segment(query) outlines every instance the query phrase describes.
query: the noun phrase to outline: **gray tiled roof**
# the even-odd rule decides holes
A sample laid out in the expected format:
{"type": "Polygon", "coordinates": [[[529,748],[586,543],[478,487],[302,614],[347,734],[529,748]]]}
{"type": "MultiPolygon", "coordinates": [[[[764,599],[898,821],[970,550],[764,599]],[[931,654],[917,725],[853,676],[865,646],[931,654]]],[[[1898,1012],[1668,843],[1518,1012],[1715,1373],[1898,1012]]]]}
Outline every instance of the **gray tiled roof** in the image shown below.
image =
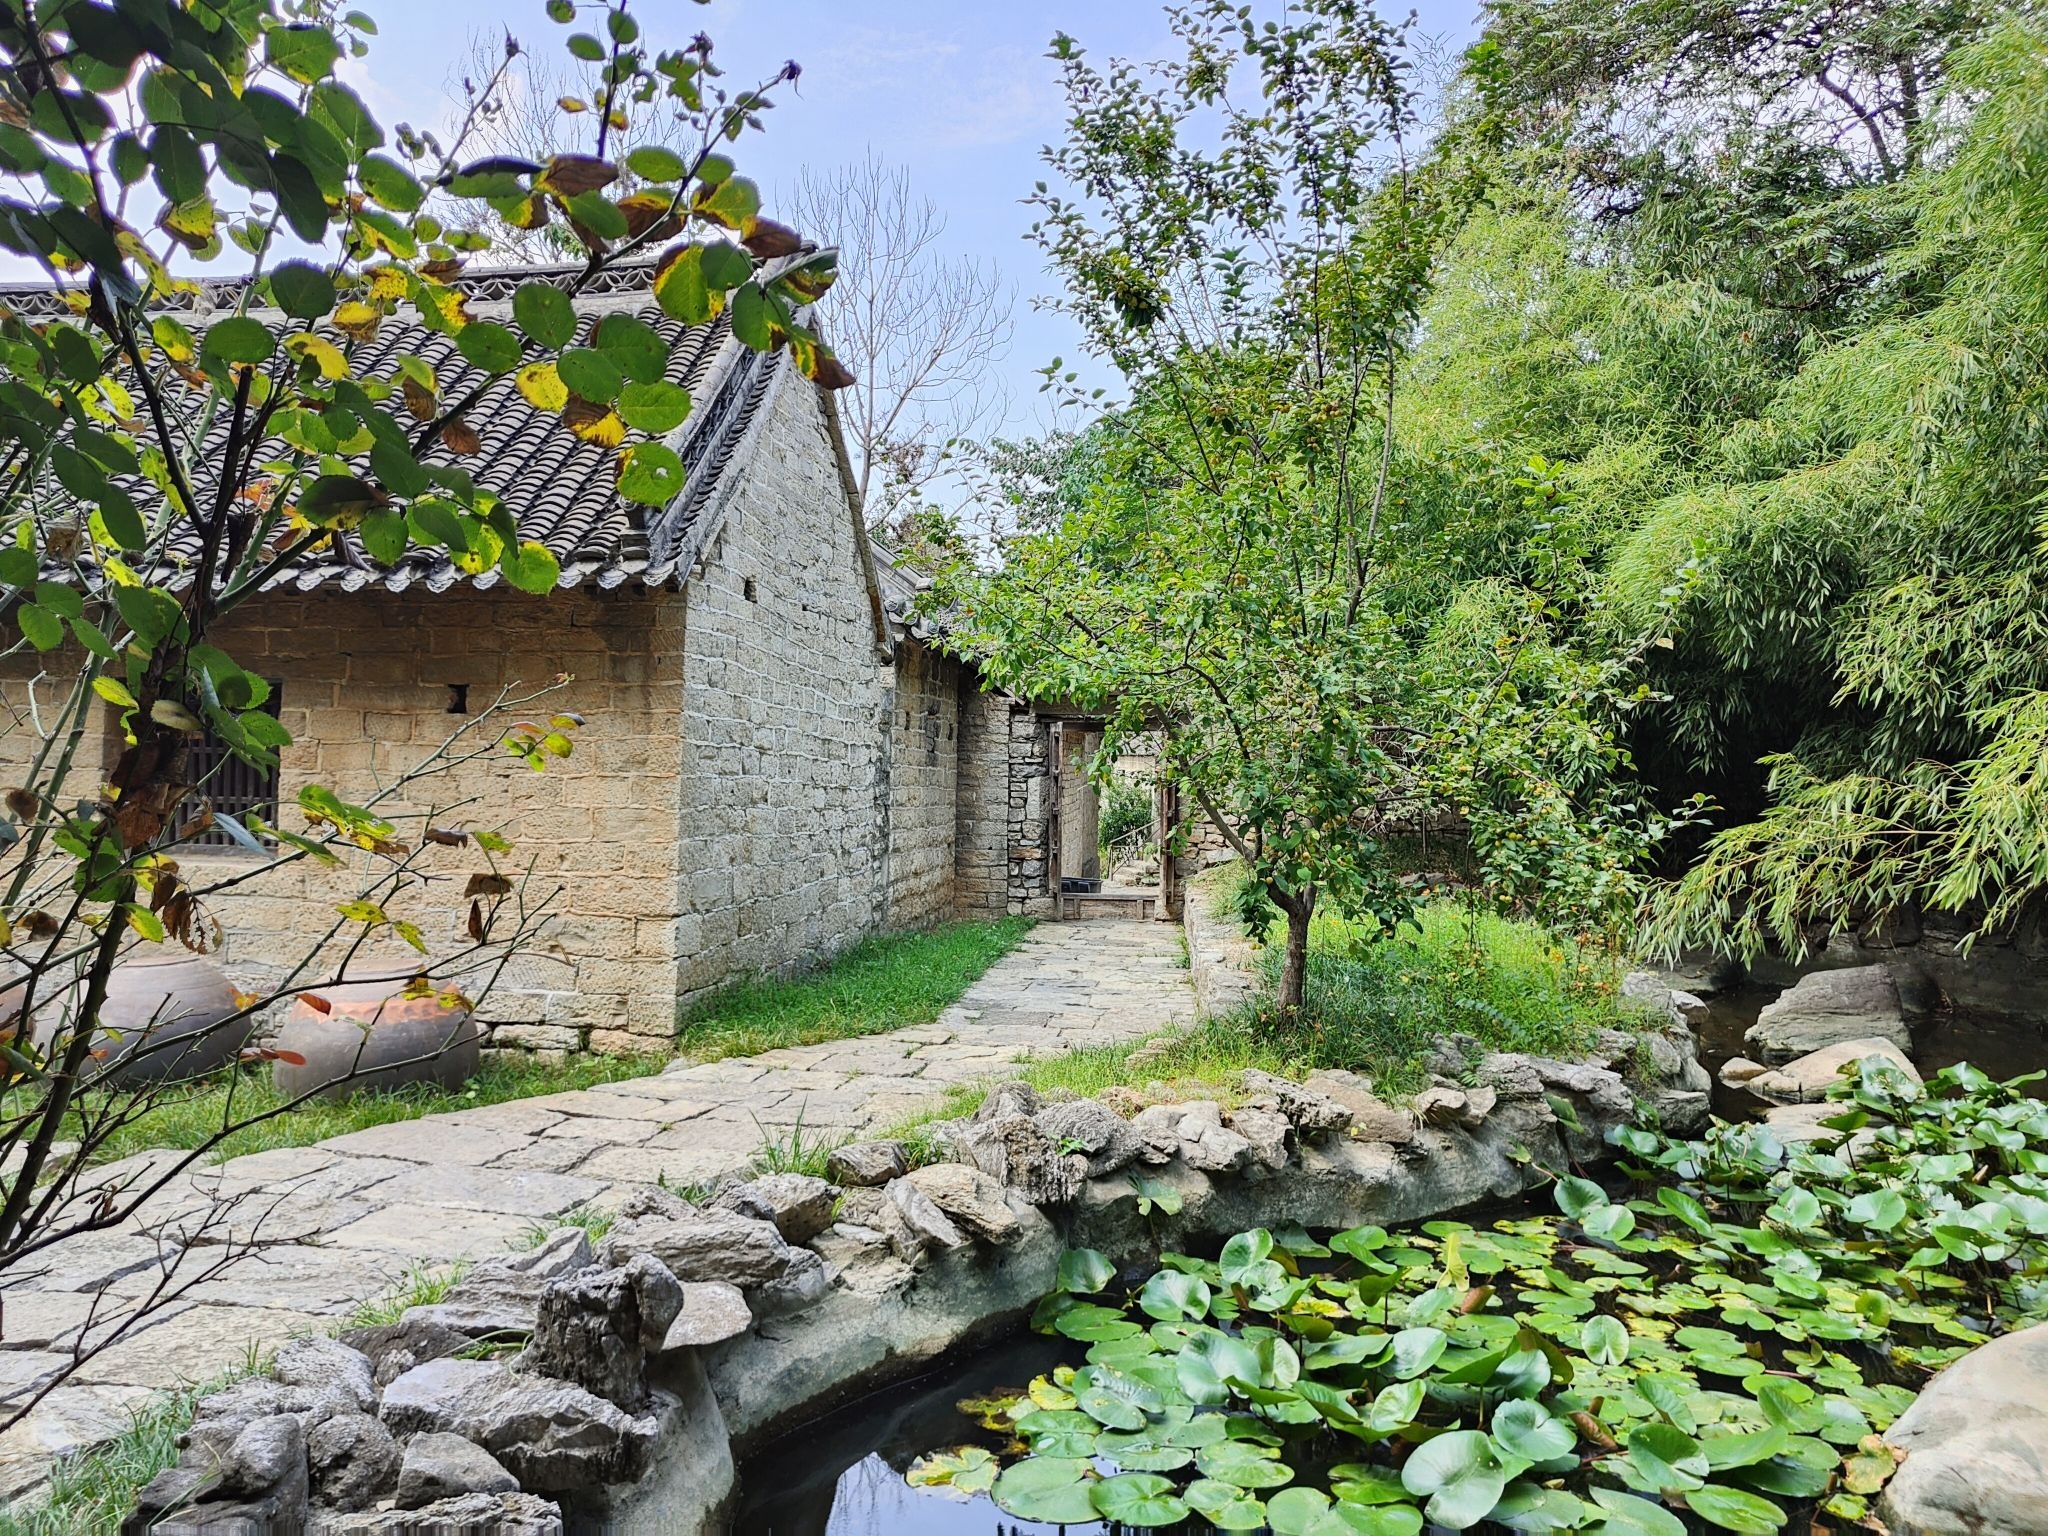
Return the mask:
{"type": "MultiPolygon", "coordinates": [[[[694,404],[688,420],[667,439],[685,465],[685,487],[665,509],[626,502],[615,488],[616,450],[578,440],[557,418],[528,404],[509,373],[498,376],[464,418],[482,437],[482,452],[458,457],[437,441],[424,462],[457,465],[503,499],[525,537],[543,542],[561,563],[561,585],[679,584],[709,531],[705,524],[746,443],[747,429],[781,358],[756,354],[733,339],[723,317],[706,326],[686,327],[666,317],[652,301],[645,266],[616,268],[600,275],[600,286],[577,297],[582,343],[605,314],[624,309],[655,327],[672,349],[666,376],[690,391],[694,404]]],[[[469,577],[445,557],[416,549],[389,569],[367,559],[351,537],[342,536],[326,556],[290,571],[285,583],[303,590],[331,582],[351,590],[377,582],[396,592],[418,584],[439,591],[464,580],[485,588],[500,579],[495,571],[469,577]]],[[[443,400],[458,400],[486,376],[463,359],[450,337],[424,327],[407,304],[351,355],[356,375],[393,380],[398,356],[415,353],[434,369],[443,400]]],[[[509,322],[512,292],[536,278],[567,287],[580,266],[480,270],[457,277],[471,317],[509,322]]],[[[209,317],[232,312],[242,293],[239,284],[212,282],[179,307],[193,330],[202,332],[209,317]]],[[[228,413],[218,411],[212,430],[187,458],[203,500],[209,471],[223,457],[228,413]]],[[[0,303],[31,317],[59,312],[63,301],[54,289],[0,289],[0,303]]],[[[198,414],[210,392],[174,383],[172,400],[198,414]]],[[[139,481],[127,487],[145,507],[154,489],[139,481]]],[[[275,313],[251,308],[256,317],[281,320],[275,313]]],[[[393,394],[393,414],[410,423],[393,394]]],[[[265,451],[290,452],[280,440],[265,451]]]]}

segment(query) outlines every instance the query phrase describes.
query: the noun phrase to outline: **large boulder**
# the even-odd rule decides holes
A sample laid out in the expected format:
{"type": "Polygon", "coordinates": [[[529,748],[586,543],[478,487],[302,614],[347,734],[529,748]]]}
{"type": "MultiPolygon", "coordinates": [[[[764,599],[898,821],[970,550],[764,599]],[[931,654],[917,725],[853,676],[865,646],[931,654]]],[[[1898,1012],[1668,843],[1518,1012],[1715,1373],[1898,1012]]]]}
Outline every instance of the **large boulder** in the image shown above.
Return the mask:
{"type": "Polygon", "coordinates": [[[368,1412],[340,1414],[313,1429],[306,1442],[312,1495],[322,1505],[341,1512],[364,1510],[385,1496],[396,1483],[402,1460],[398,1443],[384,1424],[368,1412]]]}
{"type": "Polygon", "coordinates": [[[604,1264],[615,1267],[641,1252],[659,1259],[678,1280],[686,1282],[720,1281],[750,1292],[786,1279],[800,1265],[799,1250],[792,1248],[773,1223],[727,1211],[690,1211],[673,1217],[652,1215],[616,1221],[600,1249],[604,1264]]]}
{"type": "Polygon", "coordinates": [[[439,1431],[415,1435],[405,1448],[396,1494],[401,1508],[416,1508],[472,1493],[493,1494],[520,1491],[517,1479],[489,1453],[467,1439],[439,1431]]]}
{"type": "Polygon", "coordinates": [[[418,1365],[461,1353],[472,1348],[478,1337],[436,1315],[433,1306],[418,1306],[408,1309],[398,1322],[345,1330],[340,1336],[341,1342],[365,1354],[372,1361],[374,1382],[381,1388],[418,1365]]]}
{"type": "Polygon", "coordinates": [[[1248,1068],[1240,1073],[1241,1084],[1248,1094],[1269,1097],[1297,1132],[1307,1135],[1345,1130],[1352,1124],[1352,1112],[1343,1102],[1314,1082],[1297,1083],[1270,1073],[1248,1068]]]}
{"type": "Polygon", "coordinates": [[[843,1188],[862,1187],[880,1187],[908,1172],[908,1157],[903,1143],[892,1140],[874,1140],[847,1144],[835,1150],[828,1156],[826,1172],[829,1179],[843,1188]]]}
{"type": "Polygon", "coordinates": [[[1039,1130],[1062,1155],[1080,1154],[1087,1159],[1087,1177],[1104,1177],[1122,1170],[1140,1155],[1143,1141],[1131,1124],[1098,1099],[1079,1099],[1071,1102],[1047,1105],[1034,1117],[1039,1130]]]}
{"type": "Polygon", "coordinates": [[[910,1185],[971,1238],[995,1245],[1013,1240],[1019,1234],[1020,1222],[1008,1205],[1003,1185],[979,1170],[962,1164],[936,1163],[910,1172],[902,1182],[910,1185]]]}
{"type": "Polygon", "coordinates": [[[745,1333],[752,1324],[752,1314],[744,1295],[736,1287],[718,1282],[694,1282],[683,1285],[684,1297],[682,1308],[672,1321],[660,1347],[661,1352],[714,1345],[745,1333]]]}
{"type": "Polygon", "coordinates": [[[407,1310],[406,1319],[438,1323],[475,1338],[530,1333],[541,1295],[550,1283],[590,1268],[596,1261],[587,1235],[581,1228],[567,1227],[552,1232],[535,1248],[520,1255],[478,1263],[437,1303],[407,1310]]]}
{"type": "Polygon", "coordinates": [[[773,1224],[787,1243],[804,1245],[830,1225],[842,1190],[827,1180],[799,1173],[781,1173],[767,1175],[727,1187],[712,1201],[714,1208],[773,1224]]]}
{"type": "Polygon", "coordinates": [[[1882,1038],[1906,1052],[1912,1043],[1895,979],[1883,965],[1811,972],[1765,1007],[1744,1037],[1749,1054],[1768,1064],[1781,1064],[1846,1041],[1882,1038]]]}
{"type": "Polygon", "coordinates": [[[447,1432],[474,1441],[495,1456],[528,1490],[555,1493],[637,1481],[647,1470],[656,1451],[658,1412],[635,1415],[575,1384],[518,1371],[496,1361],[440,1359],[417,1367],[389,1384],[382,1399],[381,1416],[394,1433],[447,1432]]]}
{"type": "Polygon", "coordinates": [[[1965,1536],[2048,1531],[2048,1323],[1994,1340],[1948,1366],[1885,1433],[1885,1441],[1907,1455],[1886,1489],[1881,1512],[1893,1536],[1965,1536]]]}
{"type": "Polygon", "coordinates": [[[659,1349],[685,1301],[682,1286],[660,1260],[640,1252],[617,1268],[589,1269],[551,1282],[541,1295],[532,1340],[523,1360],[527,1368],[539,1374],[572,1382],[621,1407],[634,1408],[646,1397],[645,1362],[649,1349],[659,1349]]]}
{"type": "Polygon", "coordinates": [[[1798,1103],[1824,1100],[1828,1089],[1840,1082],[1845,1069],[1855,1070],[1863,1061],[1876,1060],[1916,1085],[1923,1080],[1903,1050],[1889,1039],[1873,1037],[1843,1042],[1800,1057],[1777,1068],[1747,1077],[1742,1084],[1749,1092],[1778,1103],[1798,1103]]]}
{"type": "Polygon", "coordinates": [[[309,1485],[305,1431],[299,1414],[282,1413],[249,1419],[223,1451],[186,1447],[177,1465],[160,1474],[140,1491],[135,1508],[123,1522],[123,1533],[165,1533],[169,1536],[213,1536],[226,1531],[303,1531],[309,1511],[309,1485]]]}

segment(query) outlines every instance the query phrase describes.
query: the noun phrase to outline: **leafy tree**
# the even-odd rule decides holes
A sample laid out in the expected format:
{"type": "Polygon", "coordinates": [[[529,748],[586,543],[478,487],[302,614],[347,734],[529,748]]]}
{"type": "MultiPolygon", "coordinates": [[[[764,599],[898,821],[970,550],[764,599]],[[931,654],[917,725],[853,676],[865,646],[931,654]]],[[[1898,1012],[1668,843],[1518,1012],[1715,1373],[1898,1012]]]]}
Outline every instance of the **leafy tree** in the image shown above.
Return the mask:
{"type": "Polygon", "coordinates": [[[1087,434],[1092,460],[1082,478],[1011,455],[1022,514],[993,577],[957,570],[938,592],[954,609],[954,640],[1007,686],[1108,711],[1111,757],[1133,732],[1163,731],[1163,764],[1240,855],[1288,926],[1279,1005],[1301,1008],[1309,922],[1320,901],[1398,923],[1408,904],[1384,845],[1388,834],[1443,815],[1470,818],[1493,855],[1514,843],[1526,861],[1495,860],[1516,895],[1579,900],[1551,878],[1565,857],[1604,874],[1632,863],[1640,827],[1587,814],[1581,791],[1600,795],[1613,740],[1602,715],[1615,678],[1550,646],[1551,599],[1531,586],[1503,587],[1438,627],[1396,605],[1390,552],[1397,387],[1436,248],[1461,218],[1491,144],[1484,122],[1440,137],[1425,160],[1410,147],[1416,119],[1402,34],[1350,0],[1317,0],[1272,23],[1217,0],[1169,7],[1180,56],[1151,70],[1120,61],[1098,69],[1069,37],[1055,40],[1071,112],[1066,143],[1047,157],[1063,188],[1040,188],[1036,232],[1091,350],[1122,373],[1131,397],[1087,434]]]}
{"type": "MultiPolygon", "coordinates": [[[[506,375],[563,430],[616,449],[623,496],[661,506],[682,470],[664,439],[683,421],[688,399],[659,381],[665,345],[650,326],[616,315],[579,356],[571,299],[599,276],[640,260],[659,306],[684,323],[730,311],[736,335],[757,348],[787,347],[802,370],[829,385],[846,375],[798,314],[833,278],[829,251],[791,262],[795,233],[761,216],[759,194],[725,154],[795,67],[731,96],[712,87],[708,41],[656,48],[622,0],[580,7],[548,0],[572,56],[590,65],[601,93],[592,142],[531,159],[470,157],[467,138],[388,137],[335,67],[366,48],[372,22],[319,1],[178,3],[0,0],[0,162],[24,191],[0,199],[0,247],[40,265],[70,298],[69,316],[47,321],[0,313],[0,566],[14,658],[35,666],[58,700],[16,712],[9,733],[27,777],[6,794],[0,940],[14,977],[3,1051],[11,1089],[0,1105],[0,1276],[23,1272],[58,1242],[121,1225],[249,1120],[230,1104],[215,1138],[111,1182],[87,1172],[96,1148],[165,1090],[121,1083],[101,1044],[100,1017],[115,964],[158,946],[212,947],[211,895],[285,864],[356,857],[361,894],[338,905],[328,938],[349,956],[371,935],[393,934],[423,951],[392,983],[456,1004],[546,915],[510,872],[505,841],[390,811],[407,789],[455,764],[511,753],[537,767],[571,750],[574,719],[524,723],[531,696],[506,695],[364,805],[312,785],[291,810],[301,829],[216,816],[190,770],[194,737],[209,732],[247,764],[275,765],[290,736],[266,709],[266,683],[220,645],[224,620],[250,612],[315,556],[388,566],[422,549],[537,594],[556,586],[556,562],[459,463],[477,444],[465,418],[482,389],[448,390],[421,358],[401,355],[372,374],[362,363],[384,319],[406,304],[492,380],[506,375]],[[488,248],[483,212],[520,225],[566,227],[580,259],[573,281],[520,289],[511,326],[469,316],[454,276],[488,248]],[[672,116],[671,133],[627,157],[642,190],[620,197],[613,133],[620,112],[657,103],[672,116]],[[261,859],[213,880],[180,869],[181,847],[224,824],[261,859]],[[418,925],[453,877],[468,911],[469,947],[430,958],[418,925]],[[196,270],[213,280],[224,258],[242,263],[233,309],[188,326],[196,270]],[[99,707],[118,710],[121,749],[104,779],[78,750],[99,707]]],[[[10,1407],[11,1423],[76,1366],[196,1281],[169,1273],[138,1310],[101,1319],[58,1377],[10,1407]]],[[[202,1220],[221,1237],[205,1274],[259,1242],[217,1206],[202,1220]]],[[[291,973],[285,991],[315,990],[333,979],[325,943],[291,973]]],[[[222,1029],[242,1031],[274,993],[246,998],[222,1029]]]]}

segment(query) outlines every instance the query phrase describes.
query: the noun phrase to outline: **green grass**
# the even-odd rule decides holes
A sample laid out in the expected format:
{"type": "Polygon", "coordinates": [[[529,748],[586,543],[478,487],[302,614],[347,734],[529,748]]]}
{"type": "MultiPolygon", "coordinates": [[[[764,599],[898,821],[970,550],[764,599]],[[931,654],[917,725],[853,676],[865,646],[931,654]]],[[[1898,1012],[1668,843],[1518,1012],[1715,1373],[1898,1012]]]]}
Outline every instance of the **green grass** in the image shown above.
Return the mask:
{"type": "Polygon", "coordinates": [[[933,1021],[997,960],[1014,949],[1033,925],[1028,918],[955,923],[925,932],[873,936],[815,973],[787,980],[760,979],[739,983],[708,1000],[685,1021],[678,1042],[681,1053],[701,1062],[773,1049],[874,1034],[933,1021]]]}
{"type": "MultiPolygon", "coordinates": [[[[387,1092],[362,1093],[342,1100],[316,1100],[233,1133],[214,1152],[222,1159],[282,1147],[302,1146],[375,1125],[650,1075],[666,1064],[666,1056],[578,1056],[556,1061],[515,1052],[492,1052],[465,1086],[454,1091],[423,1084],[387,1092]]],[[[241,1067],[166,1091],[146,1113],[116,1130],[95,1152],[95,1162],[115,1159],[153,1148],[192,1148],[203,1144],[225,1124],[278,1108],[286,1100],[273,1084],[267,1067],[241,1067]]]]}
{"type": "MultiPolygon", "coordinates": [[[[1318,917],[1312,930],[1305,1016],[1300,1023],[1283,1027],[1268,1006],[1249,1007],[1202,1023],[1184,1032],[1020,1063],[1014,1074],[1041,1090],[1094,1096],[1115,1085],[1140,1089],[1154,1081],[1228,1102],[1238,1091],[1237,1075],[1248,1067],[1295,1078],[1317,1068],[1344,1068],[1367,1074],[1384,1097],[1403,1098],[1426,1085],[1432,1048],[1453,1033],[1472,1036],[1482,1049],[1568,1056],[1587,1050],[1600,1029],[1634,1027],[1641,1018],[1619,999],[1620,963],[1613,955],[1559,941],[1544,929],[1445,900],[1423,906],[1418,925],[1388,939],[1335,917],[1318,917]]],[[[972,1113],[983,1093],[972,1088],[895,1132],[899,1139],[917,1134],[926,1121],[972,1113]]],[[[1276,942],[1262,951],[1261,962],[1276,969],[1280,959],[1276,942]]]]}
{"type": "Polygon", "coordinates": [[[42,1502],[0,1507],[0,1536],[96,1536],[117,1531],[143,1485],[178,1461],[177,1437],[190,1425],[199,1400],[249,1375],[249,1369],[237,1368],[207,1383],[151,1397],[136,1408],[129,1428],[97,1450],[57,1461],[42,1502]]]}
{"type": "MultiPolygon", "coordinates": [[[[358,1328],[387,1326],[397,1323],[411,1307],[442,1302],[472,1267],[467,1259],[445,1264],[432,1264],[416,1260],[405,1267],[396,1283],[383,1294],[360,1303],[341,1320],[336,1332],[358,1328]]],[[[569,1224],[567,1218],[555,1225],[569,1224]]]]}

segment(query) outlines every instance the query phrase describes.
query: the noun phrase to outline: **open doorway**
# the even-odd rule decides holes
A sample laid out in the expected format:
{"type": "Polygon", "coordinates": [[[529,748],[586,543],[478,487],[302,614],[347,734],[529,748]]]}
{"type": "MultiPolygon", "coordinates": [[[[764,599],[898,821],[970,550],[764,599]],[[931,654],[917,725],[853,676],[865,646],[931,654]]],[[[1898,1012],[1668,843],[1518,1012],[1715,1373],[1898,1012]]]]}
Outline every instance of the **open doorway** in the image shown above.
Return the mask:
{"type": "Polygon", "coordinates": [[[1163,915],[1158,829],[1160,825],[1156,755],[1140,744],[1120,757],[1104,776],[1096,770],[1105,735],[1099,723],[1063,720],[1055,725],[1053,747],[1056,806],[1051,872],[1060,918],[1150,918],[1163,915]]]}

